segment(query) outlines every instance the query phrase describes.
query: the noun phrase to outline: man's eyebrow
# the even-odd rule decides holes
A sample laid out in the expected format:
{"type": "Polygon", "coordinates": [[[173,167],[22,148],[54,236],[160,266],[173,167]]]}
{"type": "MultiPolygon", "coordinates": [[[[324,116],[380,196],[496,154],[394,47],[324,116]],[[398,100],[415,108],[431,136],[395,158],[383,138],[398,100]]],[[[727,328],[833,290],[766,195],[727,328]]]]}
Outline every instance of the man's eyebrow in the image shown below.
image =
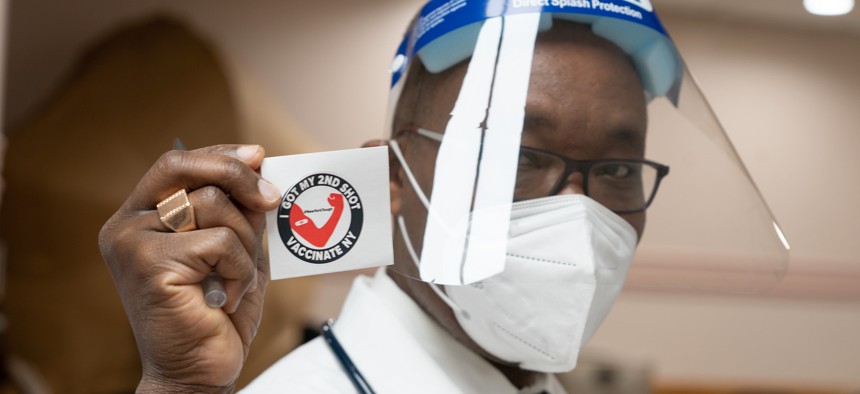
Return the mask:
{"type": "MultiPolygon", "coordinates": [[[[638,151],[644,151],[645,145],[645,137],[644,132],[640,131],[633,127],[626,127],[621,124],[610,130],[606,136],[605,141],[609,141],[614,145],[623,148],[638,151]]],[[[533,108],[529,108],[524,118],[523,130],[557,132],[557,124],[551,117],[546,115],[540,111],[533,108]]]]}
{"type": "Polygon", "coordinates": [[[527,113],[524,118],[524,123],[523,125],[524,129],[544,129],[555,130],[555,124],[550,118],[543,115],[539,113],[527,113]]]}
{"type": "Polygon", "coordinates": [[[608,136],[610,140],[614,141],[618,144],[628,148],[632,148],[638,150],[644,149],[645,138],[642,132],[640,132],[627,128],[621,128],[610,131],[608,136]]]}

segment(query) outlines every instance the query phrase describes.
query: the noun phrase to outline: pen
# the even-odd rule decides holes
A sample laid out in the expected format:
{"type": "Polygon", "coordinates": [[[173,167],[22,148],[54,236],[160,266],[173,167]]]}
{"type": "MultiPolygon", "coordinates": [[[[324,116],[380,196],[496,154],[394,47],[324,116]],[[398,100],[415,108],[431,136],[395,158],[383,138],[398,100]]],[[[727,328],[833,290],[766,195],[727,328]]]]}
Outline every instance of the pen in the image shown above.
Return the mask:
{"type": "MultiPolygon", "coordinates": [[[[211,308],[221,308],[226,304],[227,298],[222,277],[215,272],[213,267],[213,271],[208,274],[204,279],[201,285],[206,305],[211,308]]],[[[176,138],[173,142],[173,150],[187,150],[180,138],[176,138]]]]}
{"type": "Polygon", "coordinates": [[[334,321],[330,318],[322,327],[322,334],[325,340],[347,374],[359,394],[375,394],[375,392],[348,355],[341,345],[334,334],[333,329],[334,321]]]}

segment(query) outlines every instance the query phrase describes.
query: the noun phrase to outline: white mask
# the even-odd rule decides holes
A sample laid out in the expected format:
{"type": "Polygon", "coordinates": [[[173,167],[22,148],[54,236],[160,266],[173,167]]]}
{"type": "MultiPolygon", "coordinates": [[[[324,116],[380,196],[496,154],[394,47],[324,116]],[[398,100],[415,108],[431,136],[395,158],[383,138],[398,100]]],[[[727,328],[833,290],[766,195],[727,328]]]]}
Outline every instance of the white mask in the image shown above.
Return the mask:
{"type": "MultiPolygon", "coordinates": [[[[625,281],[637,245],[637,233],[632,226],[616,214],[584,195],[559,195],[515,203],[512,207],[505,266],[503,273],[477,283],[465,286],[445,286],[445,293],[432,283],[433,290],[452,308],[459,323],[468,335],[486,351],[502,360],[517,364],[524,369],[545,372],[567,372],[574,368],[581,347],[594,333],[609,312],[625,281]]],[[[415,263],[419,263],[402,218],[398,217],[398,223],[408,250],[415,263]]],[[[411,172],[407,164],[401,161],[407,174],[411,172]]],[[[412,182],[417,192],[422,193],[416,182],[412,182]]]]}
{"type": "Polygon", "coordinates": [[[468,314],[456,313],[457,320],[469,336],[484,349],[500,359],[520,365],[524,369],[546,372],[567,372],[575,367],[580,348],[594,333],[609,312],[622,287],[635,251],[637,236],[631,225],[598,203],[583,195],[563,195],[522,202],[513,205],[505,269],[503,273],[469,286],[446,286],[445,291],[452,302],[468,314]]]}

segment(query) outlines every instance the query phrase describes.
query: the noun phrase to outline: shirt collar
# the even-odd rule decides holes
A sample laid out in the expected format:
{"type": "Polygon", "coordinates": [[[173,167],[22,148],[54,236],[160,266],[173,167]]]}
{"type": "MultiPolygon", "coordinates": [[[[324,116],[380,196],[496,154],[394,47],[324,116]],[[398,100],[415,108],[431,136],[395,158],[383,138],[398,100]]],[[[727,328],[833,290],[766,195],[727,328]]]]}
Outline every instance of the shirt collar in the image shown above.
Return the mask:
{"type": "Polygon", "coordinates": [[[554,376],[548,374],[540,375],[537,384],[522,390],[517,390],[506,377],[487,361],[458,342],[419,307],[387,274],[384,268],[377,271],[373,278],[361,277],[356,279],[334,331],[340,336],[342,331],[345,338],[341,339],[348,352],[351,347],[358,349],[359,344],[349,337],[350,332],[361,331],[364,336],[360,342],[389,343],[393,346],[377,346],[372,354],[350,354],[358,367],[373,385],[385,379],[380,376],[376,380],[372,375],[395,374],[403,378],[412,375],[408,380],[415,384],[421,384],[421,379],[433,380],[427,383],[440,383],[449,384],[464,393],[492,392],[497,393],[520,393],[527,394],[545,392],[552,394],[561,394],[565,393],[554,376]],[[403,357],[411,358],[404,362],[403,357]],[[448,382],[439,382],[447,378],[448,382]]]}

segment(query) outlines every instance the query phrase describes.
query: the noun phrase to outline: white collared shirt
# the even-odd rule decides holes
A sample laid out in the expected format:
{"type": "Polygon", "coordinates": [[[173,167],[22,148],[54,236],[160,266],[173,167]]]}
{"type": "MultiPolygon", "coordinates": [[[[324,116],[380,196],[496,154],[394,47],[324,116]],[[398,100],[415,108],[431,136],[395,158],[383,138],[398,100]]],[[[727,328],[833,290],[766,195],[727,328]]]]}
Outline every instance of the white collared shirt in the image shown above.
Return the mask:
{"type": "MultiPolygon", "coordinates": [[[[566,394],[553,375],[542,375],[539,384],[519,391],[506,377],[488,362],[458,342],[433,320],[380,269],[373,278],[362,276],[356,278],[333,331],[345,351],[376,393],[459,393],[528,394],[544,392],[551,394],[566,394]]],[[[355,389],[340,363],[323,339],[319,337],[297,349],[277,362],[243,390],[243,394],[282,392],[299,393],[355,393],[355,389]]]]}

